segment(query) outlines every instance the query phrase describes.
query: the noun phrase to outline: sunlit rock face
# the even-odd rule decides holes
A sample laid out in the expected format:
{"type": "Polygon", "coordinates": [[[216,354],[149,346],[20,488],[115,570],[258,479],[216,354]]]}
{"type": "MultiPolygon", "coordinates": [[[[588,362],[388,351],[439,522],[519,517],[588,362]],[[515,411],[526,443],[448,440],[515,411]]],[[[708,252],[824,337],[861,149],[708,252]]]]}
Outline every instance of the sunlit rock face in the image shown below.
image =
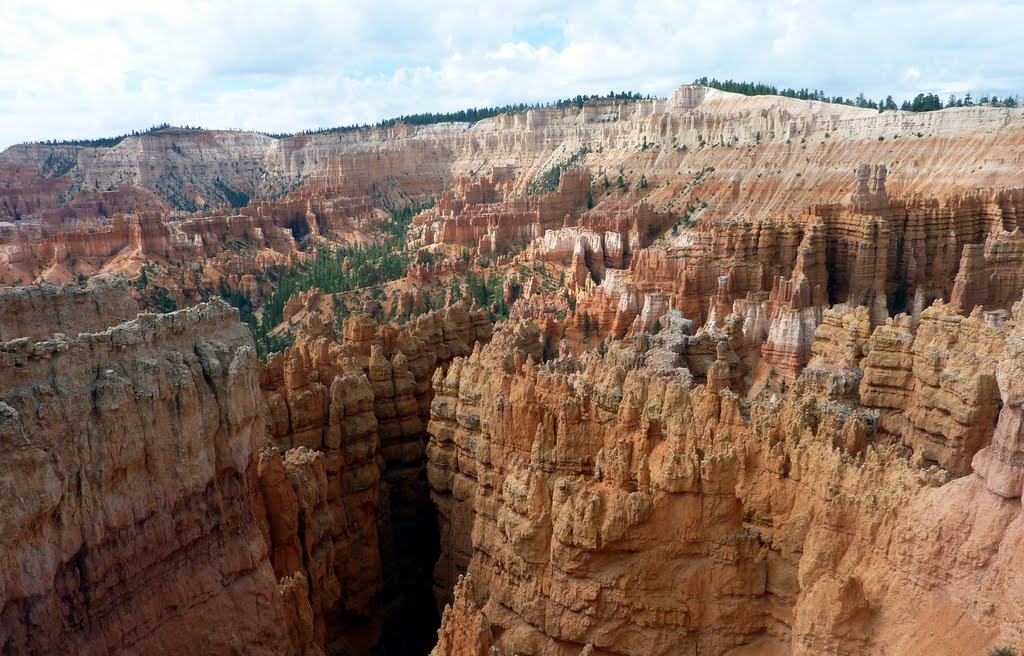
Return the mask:
{"type": "Polygon", "coordinates": [[[520,653],[559,654],[793,653],[910,654],[927,651],[952,655],[1020,641],[1024,618],[1014,602],[1022,547],[1021,482],[1013,454],[1020,407],[1015,396],[1023,302],[1010,319],[996,325],[954,314],[947,305],[928,308],[915,327],[909,317],[871,329],[868,308],[828,310],[812,344],[813,359],[784,394],[747,401],[730,370],[744,341],[719,332],[717,354],[699,382],[685,356],[690,326],[670,318],[660,333],[613,344],[603,356],[593,352],[539,364],[541,335],[531,324],[505,327],[487,347],[436,375],[427,454],[432,496],[442,519],[442,555],[436,574],[438,595],[447,605],[435,654],[520,653]],[[922,599],[942,612],[919,612],[922,599]]]}

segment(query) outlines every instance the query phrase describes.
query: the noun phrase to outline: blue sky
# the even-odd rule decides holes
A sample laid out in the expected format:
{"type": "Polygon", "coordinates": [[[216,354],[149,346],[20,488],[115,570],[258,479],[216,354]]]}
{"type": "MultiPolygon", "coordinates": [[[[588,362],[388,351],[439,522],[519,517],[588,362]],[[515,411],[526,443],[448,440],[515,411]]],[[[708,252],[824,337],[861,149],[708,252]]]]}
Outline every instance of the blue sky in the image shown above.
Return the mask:
{"type": "Polygon", "coordinates": [[[696,0],[633,2],[603,0],[447,1],[352,2],[179,0],[164,3],[112,0],[78,3],[37,0],[4,0],[0,5],[0,147],[30,140],[109,136],[163,122],[211,127],[283,131],[373,121],[401,114],[550,99],[622,89],[664,95],[702,75],[769,82],[781,86],[821,88],[829,94],[908,97],[919,92],[993,94],[1024,93],[1023,2],[1005,0],[892,2],[696,0]]]}

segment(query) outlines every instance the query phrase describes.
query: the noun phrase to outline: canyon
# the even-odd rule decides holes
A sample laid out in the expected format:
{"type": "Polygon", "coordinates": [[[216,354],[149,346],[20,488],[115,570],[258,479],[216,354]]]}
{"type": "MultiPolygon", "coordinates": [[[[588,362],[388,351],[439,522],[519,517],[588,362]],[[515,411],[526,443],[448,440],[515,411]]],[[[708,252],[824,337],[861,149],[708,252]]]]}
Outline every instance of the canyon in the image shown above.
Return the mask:
{"type": "Polygon", "coordinates": [[[686,85],[666,99],[597,100],[499,115],[473,123],[403,124],[289,137],[173,128],[126,138],[110,148],[26,143],[0,152],[0,307],[0,653],[176,653],[542,655],[958,654],[1024,646],[1024,513],[1024,176],[1024,109],[976,106],[921,113],[876,110],[686,85]]]}

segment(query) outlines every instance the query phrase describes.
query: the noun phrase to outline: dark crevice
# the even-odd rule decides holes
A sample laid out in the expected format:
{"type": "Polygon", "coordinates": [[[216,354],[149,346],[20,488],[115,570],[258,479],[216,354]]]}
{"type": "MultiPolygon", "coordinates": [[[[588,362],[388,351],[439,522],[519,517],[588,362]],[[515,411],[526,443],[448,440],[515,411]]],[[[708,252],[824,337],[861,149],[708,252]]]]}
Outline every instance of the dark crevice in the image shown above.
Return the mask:
{"type": "MultiPolygon", "coordinates": [[[[392,559],[386,561],[382,550],[382,563],[388,582],[388,591],[392,596],[389,612],[385,619],[381,643],[376,653],[381,656],[398,656],[428,654],[436,642],[440,619],[433,594],[433,568],[440,554],[440,540],[436,511],[429,497],[429,487],[426,479],[425,456],[415,478],[411,479],[399,474],[388,482],[389,505],[392,541],[392,559]]],[[[385,470],[384,478],[389,480],[389,472],[385,470]]]]}

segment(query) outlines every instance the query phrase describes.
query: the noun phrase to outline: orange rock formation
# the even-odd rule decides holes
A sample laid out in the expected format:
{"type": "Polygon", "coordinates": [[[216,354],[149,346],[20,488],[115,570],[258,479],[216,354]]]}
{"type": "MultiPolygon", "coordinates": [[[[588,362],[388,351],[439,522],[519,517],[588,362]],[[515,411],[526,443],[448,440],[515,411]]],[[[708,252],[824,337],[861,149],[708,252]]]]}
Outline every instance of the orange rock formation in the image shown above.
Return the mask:
{"type": "Polygon", "coordinates": [[[978,315],[965,320],[938,306],[924,312],[906,377],[879,376],[880,360],[866,366],[860,395],[843,380],[856,380],[866,344],[869,361],[897,327],[881,325],[868,340],[866,312],[830,316],[819,330],[817,356],[833,369],[808,368],[783,396],[746,401],[730,384],[729,363],[735,352],[724,338],[702,384],[665,349],[640,338],[598,354],[538,364],[541,334],[527,323],[501,331],[481,352],[454,361],[446,375],[437,374],[428,453],[432,494],[444,521],[437,591],[449,601],[435,654],[524,653],[552,654],[809,653],[824,650],[863,654],[967,653],[1024,638],[1024,616],[1013,602],[1022,544],[1019,464],[1014,458],[1019,354],[1014,350],[1024,312],[1021,302],[1012,319],[993,327],[978,315]],[[884,387],[903,392],[908,412],[896,434],[881,430],[878,409],[865,402],[884,387]],[[934,362],[937,340],[962,339],[993,358],[980,370],[951,353],[934,362]]]}

